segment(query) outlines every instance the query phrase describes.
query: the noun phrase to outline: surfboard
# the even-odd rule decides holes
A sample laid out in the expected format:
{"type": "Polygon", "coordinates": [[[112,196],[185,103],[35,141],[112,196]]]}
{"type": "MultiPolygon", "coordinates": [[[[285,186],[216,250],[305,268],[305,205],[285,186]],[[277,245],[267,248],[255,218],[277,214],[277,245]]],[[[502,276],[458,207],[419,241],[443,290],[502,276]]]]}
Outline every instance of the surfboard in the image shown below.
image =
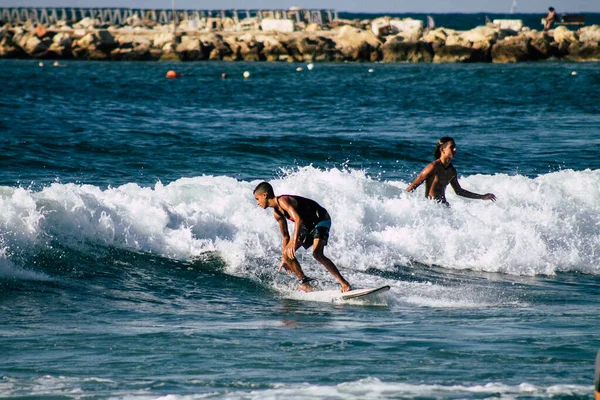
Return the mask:
{"type": "Polygon", "coordinates": [[[372,299],[376,295],[390,290],[390,286],[385,285],[380,287],[372,288],[355,289],[348,292],[341,293],[339,289],[333,290],[326,290],[307,292],[298,292],[298,298],[303,300],[325,302],[341,302],[353,300],[363,300],[372,299]]]}

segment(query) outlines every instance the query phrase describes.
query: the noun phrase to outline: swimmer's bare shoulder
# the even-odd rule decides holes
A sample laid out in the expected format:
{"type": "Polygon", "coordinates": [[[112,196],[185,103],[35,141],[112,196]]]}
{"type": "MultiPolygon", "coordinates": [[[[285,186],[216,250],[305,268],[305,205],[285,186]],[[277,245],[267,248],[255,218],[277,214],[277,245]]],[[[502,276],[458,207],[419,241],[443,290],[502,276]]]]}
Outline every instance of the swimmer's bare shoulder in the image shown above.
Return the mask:
{"type": "Polygon", "coordinates": [[[424,182],[431,176],[436,174],[438,170],[442,167],[442,163],[438,158],[425,167],[417,177],[406,189],[409,193],[413,191],[424,182]]]}

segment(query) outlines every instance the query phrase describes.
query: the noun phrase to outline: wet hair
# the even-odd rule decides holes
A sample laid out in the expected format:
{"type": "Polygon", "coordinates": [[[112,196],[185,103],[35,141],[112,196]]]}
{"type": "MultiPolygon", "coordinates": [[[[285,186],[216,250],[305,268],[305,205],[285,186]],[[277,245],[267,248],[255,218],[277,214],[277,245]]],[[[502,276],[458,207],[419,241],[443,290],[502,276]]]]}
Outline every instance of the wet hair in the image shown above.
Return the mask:
{"type": "Polygon", "coordinates": [[[549,7],[548,10],[550,11],[554,11],[556,10],[552,7],[549,7]]]}
{"type": "Polygon", "coordinates": [[[254,194],[259,193],[267,193],[267,197],[269,198],[273,198],[275,197],[273,187],[267,182],[261,182],[261,183],[257,185],[253,192],[254,194]]]}
{"type": "Polygon", "coordinates": [[[450,142],[454,142],[454,139],[451,137],[443,137],[438,140],[438,141],[436,145],[434,153],[434,158],[438,160],[441,156],[441,149],[446,143],[450,142]]]}

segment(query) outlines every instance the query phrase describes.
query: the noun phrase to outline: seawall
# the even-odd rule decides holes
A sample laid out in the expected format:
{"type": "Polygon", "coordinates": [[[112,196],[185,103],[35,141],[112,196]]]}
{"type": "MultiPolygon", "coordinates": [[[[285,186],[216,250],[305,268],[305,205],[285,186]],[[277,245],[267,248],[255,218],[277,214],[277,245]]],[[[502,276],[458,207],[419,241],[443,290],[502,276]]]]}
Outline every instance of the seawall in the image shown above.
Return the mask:
{"type": "Polygon", "coordinates": [[[600,61],[600,28],[597,24],[573,31],[561,26],[546,32],[517,27],[513,29],[491,23],[464,32],[445,28],[428,29],[419,24],[405,23],[384,17],[373,20],[336,20],[324,25],[309,24],[291,32],[264,31],[259,24],[244,31],[216,30],[205,27],[190,26],[187,20],[177,26],[155,23],[151,26],[140,23],[123,26],[99,26],[98,22],[90,19],[73,23],[61,22],[47,26],[29,22],[18,26],[6,24],[0,28],[0,58],[112,60],[165,60],[198,61],[203,60],[293,62],[340,62],[344,61],[449,63],[466,62],[487,62],[502,63],[556,59],[572,61],[600,61]]]}

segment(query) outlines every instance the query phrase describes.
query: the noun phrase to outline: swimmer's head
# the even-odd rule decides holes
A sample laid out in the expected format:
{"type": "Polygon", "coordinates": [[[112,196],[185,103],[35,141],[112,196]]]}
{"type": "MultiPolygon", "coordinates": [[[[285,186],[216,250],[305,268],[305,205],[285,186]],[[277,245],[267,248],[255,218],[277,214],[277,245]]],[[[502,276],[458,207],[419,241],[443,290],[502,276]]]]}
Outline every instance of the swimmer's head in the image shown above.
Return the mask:
{"type": "Polygon", "coordinates": [[[452,137],[443,137],[438,140],[438,141],[435,148],[434,155],[435,159],[439,159],[441,156],[441,149],[448,145],[454,145],[455,141],[452,137]]]}
{"type": "Polygon", "coordinates": [[[262,182],[257,185],[253,192],[256,201],[258,205],[264,209],[268,208],[268,200],[274,198],[275,198],[273,187],[267,182],[262,182]]]}

